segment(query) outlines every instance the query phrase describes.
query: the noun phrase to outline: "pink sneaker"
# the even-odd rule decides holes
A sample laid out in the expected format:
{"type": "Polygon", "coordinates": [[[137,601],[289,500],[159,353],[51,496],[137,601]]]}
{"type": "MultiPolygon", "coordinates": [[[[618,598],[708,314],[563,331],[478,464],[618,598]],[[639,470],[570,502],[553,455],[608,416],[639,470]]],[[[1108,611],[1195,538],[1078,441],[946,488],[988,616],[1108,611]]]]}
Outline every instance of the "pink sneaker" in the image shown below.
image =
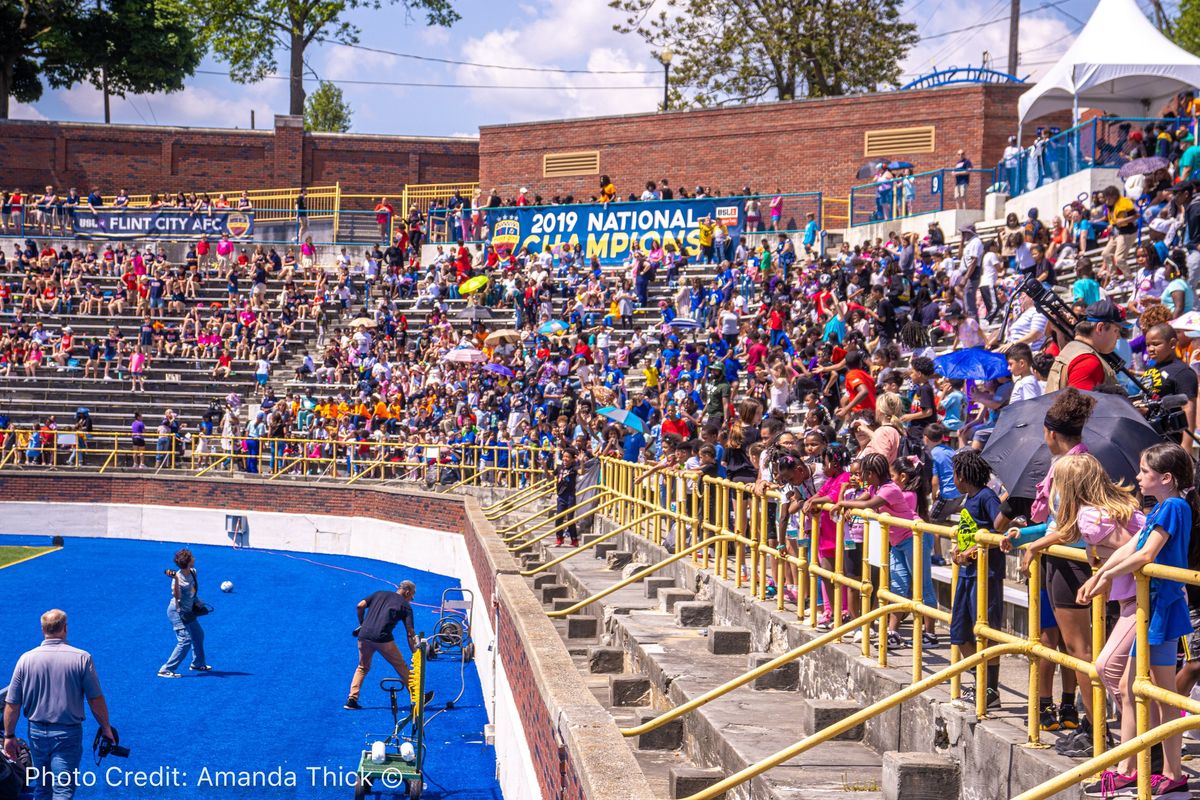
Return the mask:
{"type": "Polygon", "coordinates": [[[795,587],[790,585],[784,588],[784,598],[786,602],[797,602],[797,593],[795,587]]]}

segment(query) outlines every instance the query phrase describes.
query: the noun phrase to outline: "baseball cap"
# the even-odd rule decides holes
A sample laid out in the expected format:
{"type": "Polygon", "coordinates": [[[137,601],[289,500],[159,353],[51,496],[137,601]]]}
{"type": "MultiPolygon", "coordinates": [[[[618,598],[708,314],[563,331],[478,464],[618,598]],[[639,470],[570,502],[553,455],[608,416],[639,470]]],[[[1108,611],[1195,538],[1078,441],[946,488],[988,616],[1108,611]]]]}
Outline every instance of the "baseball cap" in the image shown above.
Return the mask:
{"type": "Polygon", "coordinates": [[[1086,320],[1092,322],[1104,322],[1117,325],[1124,328],[1133,327],[1126,321],[1124,311],[1109,299],[1103,299],[1088,306],[1086,310],[1086,320]]]}
{"type": "Polygon", "coordinates": [[[1170,221],[1162,218],[1156,218],[1151,221],[1149,226],[1151,230],[1157,233],[1165,235],[1169,233],[1172,226],[1170,221]]]}
{"type": "Polygon", "coordinates": [[[960,233],[965,233],[976,234],[976,229],[974,223],[970,223],[960,227],[959,230],[960,233]]]}
{"type": "Polygon", "coordinates": [[[1170,187],[1168,191],[1174,192],[1191,191],[1195,191],[1197,184],[1197,182],[1188,180],[1190,181],[1183,181],[1170,187]]]}

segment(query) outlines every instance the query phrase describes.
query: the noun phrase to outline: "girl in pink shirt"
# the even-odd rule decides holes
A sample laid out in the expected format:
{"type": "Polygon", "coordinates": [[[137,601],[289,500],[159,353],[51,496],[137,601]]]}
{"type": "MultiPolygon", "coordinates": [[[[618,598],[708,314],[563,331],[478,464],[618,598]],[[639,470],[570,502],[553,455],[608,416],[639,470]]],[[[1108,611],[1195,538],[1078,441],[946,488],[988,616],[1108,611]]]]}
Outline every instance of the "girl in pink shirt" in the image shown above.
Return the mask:
{"type": "Polygon", "coordinates": [[[146,356],[143,352],[140,345],[134,347],[129,359],[129,369],[131,381],[131,391],[136,391],[145,392],[144,385],[145,380],[144,373],[146,362],[146,356]]]}
{"type": "MultiPolygon", "coordinates": [[[[1054,510],[1056,534],[1059,543],[1069,546],[1087,547],[1091,562],[1098,565],[1138,533],[1146,522],[1133,493],[1114,484],[1096,458],[1089,454],[1081,453],[1062,456],[1053,465],[1053,481],[1049,501],[1054,510]]],[[[1136,590],[1133,574],[1122,574],[1113,578],[1108,600],[1119,602],[1119,618],[1094,664],[1104,686],[1121,706],[1121,739],[1127,741],[1136,735],[1136,706],[1132,692],[1121,687],[1122,676],[1126,673],[1135,636],[1136,590]]],[[[1132,777],[1134,759],[1129,759],[1117,768],[1105,773],[1114,790],[1136,785],[1136,777],[1132,777]]],[[[1089,602],[1086,595],[1095,581],[1090,579],[1080,589],[1076,600],[1082,605],[1089,602]]],[[[1091,691],[1085,691],[1086,681],[1081,679],[1079,688],[1086,707],[1091,705],[1091,691]]],[[[1089,719],[1095,719],[1089,706],[1089,719]]]]}
{"type": "MultiPolygon", "coordinates": [[[[896,476],[905,482],[903,486],[897,483],[885,457],[877,453],[869,453],[861,459],[863,477],[869,491],[863,499],[841,501],[838,506],[849,509],[868,509],[903,520],[917,520],[917,495],[912,480],[920,481],[919,469],[911,472],[902,465],[895,466],[896,476]]],[[[913,533],[911,529],[898,524],[888,526],[889,550],[889,582],[892,593],[906,597],[912,597],[913,533]]],[[[901,615],[888,615],[887,638],[889,648],[903,646],[904,642],[898,634],[901,615]]],[[[927,549],[923,554],[925,575],[929,574],[931,553],[927,549]]]]}
{"type": "MultiPolygon", "coordinates": [[[[848,453],[840,443],[833,443],[826,447],[821,460],[825,479],[815,497],[806,502],[803,509],[806,517],[811,514],[816,504],[823,500],[835,504],[842,493],[842,488],[851,478],[846,470],[849,460],[848,453]]],[[[836,554],[836,524],[830,514],[829,506],[825,506],[820,512],[818,535],[818,553],[820,566],[828,570],[834,570],[836,554]]],[[[825,599],[825,610],[818,622],[818,629],[827,630],[834,624],[833,613],[832,592],[841,590],[832,586],[830,580],[820,579],[825,599]]]]}

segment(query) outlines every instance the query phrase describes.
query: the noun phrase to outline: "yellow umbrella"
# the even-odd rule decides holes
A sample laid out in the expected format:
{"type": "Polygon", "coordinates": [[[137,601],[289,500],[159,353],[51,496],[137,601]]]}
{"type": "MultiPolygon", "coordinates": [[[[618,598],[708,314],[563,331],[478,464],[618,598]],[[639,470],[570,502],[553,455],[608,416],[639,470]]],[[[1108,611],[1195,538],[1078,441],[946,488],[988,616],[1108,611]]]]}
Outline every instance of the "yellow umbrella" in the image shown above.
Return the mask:
{"type": "Polygon", "coordinates": [[[463,295],[469,295],[485,287],[488,282],[488,276],[480,275],[469,279],[462,283],[458,289],[459,293],[463,295]]]}
{"type": "Polygon", "coordinates": [[[492,332],[485,338],[485,344],[491,347],[506,343],[511,343],[515,344],[521,342],[521,335],[518,331],[509,329],[504,329],[492,332]]]}

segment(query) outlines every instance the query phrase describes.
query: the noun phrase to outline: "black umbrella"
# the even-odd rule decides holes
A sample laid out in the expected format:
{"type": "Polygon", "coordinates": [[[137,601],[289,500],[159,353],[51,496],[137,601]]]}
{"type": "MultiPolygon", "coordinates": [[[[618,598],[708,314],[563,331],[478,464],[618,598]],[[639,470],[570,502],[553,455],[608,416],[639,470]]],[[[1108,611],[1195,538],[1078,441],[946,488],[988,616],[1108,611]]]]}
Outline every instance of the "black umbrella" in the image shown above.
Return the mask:
{"type": "Polygon", "coordinates": [[[489,309],[483,306],[471,305],[457,312],[456,317],[462,319],[469,320],[473,322],[490,320],[493,319],[493,315],[489,309]]]}
{"type": "Polygon", "coordinates": [[[878,165],[883,162],[873,161],[865,164],[858,168],[856,175],[856,179],[863,180],[868,180],[874,177],[876,173],[878,165]]]}
{"type": "MultiPolygon", "coordinates": [[[[1006,406],[1001,412],[995,428],[982,453],[1011,496],[1033,498],[1037,484],[1047,473],[1051,460],[1051,455],[1044,441],[1044,421],[1046,412],[1057,397],[1058,392],[1006,406]]],[[[1096,399],[1096,405],[1084,428],[1082,440],[1091,454],[1097,458],[1111,478],[1133,486],[1138,470],[1141,451],[1164,441],[1126,397],[1114,394],[1086,392],[1096,399]]]]}

